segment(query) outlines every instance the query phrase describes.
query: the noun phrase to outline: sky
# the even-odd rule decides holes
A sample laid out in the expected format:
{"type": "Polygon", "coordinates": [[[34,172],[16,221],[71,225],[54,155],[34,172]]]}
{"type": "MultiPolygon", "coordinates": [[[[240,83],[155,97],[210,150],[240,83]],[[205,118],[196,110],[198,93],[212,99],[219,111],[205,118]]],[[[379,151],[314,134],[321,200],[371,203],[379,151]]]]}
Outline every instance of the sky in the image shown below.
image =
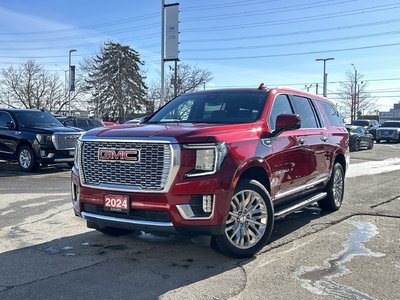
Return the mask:
{"type": "MultiPolygon", "coordinates": [[[[327,95],[333,102],[337,102],[340,83],[346,81],[346,72],[357,72],[363,75],[362,80],[367,83],[366,91],[373,96],[380,111],[387,111],[400,101],[400,2],[396,0],[285,0],[235,0],[197,1],[191,0],[171,1],[165,0],[166,4],[179,2],[179,56],[180,62],[206,69],[212,72],[214,78],[206,85],[206,89],[232,87],[257,87],[262,81],[267,86],[285,86],[315,92],[317,82],[322,95],[323,63],[314,59],[335,58],[325,63],[328,76],[327,95]]],[[[78,66],[83,59],[98,54],[101,46],[108,41],[118,42],[136,49],[145,63],[143,69],[148,84],[160,81],[161,15],[161,0],[138,1],[134,0],[96,1],[58,0],[12,1],[0,0],[0,71],[11,66],[17,67],[31,58],[51,72],[56,72],[63,78],[68,67],[68,53],[70,49],[77,49],[72,54],[72,63],[78,66]]],[[[170,63],[165,63],[166,71],[170,63]]]]}

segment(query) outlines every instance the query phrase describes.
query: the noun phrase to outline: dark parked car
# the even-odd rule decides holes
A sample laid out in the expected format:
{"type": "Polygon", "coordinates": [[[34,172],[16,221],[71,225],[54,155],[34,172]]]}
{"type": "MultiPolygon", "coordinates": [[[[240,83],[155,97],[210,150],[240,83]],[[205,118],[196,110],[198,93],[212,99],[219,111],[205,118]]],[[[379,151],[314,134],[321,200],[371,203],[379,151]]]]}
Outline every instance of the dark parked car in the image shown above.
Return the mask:
{"type": "Polygon", "coordinates": [[[44,111],[27,109],[0,109],[0,158],[8,160],[17,160],[20,168],[25,171],[31,171],[38,167],[40,163],[44,164],[61,163],[67,163],[73,165],[76,141],[82,133],[76,128],[69,128],[64,126],[59,120],[49,113],[44,111]]]}
{"type": "Polygon", "coordinates": [[[104,126],[104,124],[99,120],[95,118],[91,117],[84,117],[69,116],[65,117],[56,117],[66,126],[79,128],[85,131],[95,128],[104,126]]]}
{"type": "Polygon", "coordinates": [[[361,126],[347,125],[346,126],[346,127],[349,133],[349,146],[351,151],[356,151],[360,150],[360,148],[364,147],[368,149],[372,149],[374,144],[374,138],[372,134],[368,133],[368,131],[362,127],[361,126]]]}
{"type": "Polygon", "coordinates": [[[375,120],[360,119],[358,120],[354,120],[352,123],[352,125],[361,126],[365,129],[368,130],[369,133],[373,135],[374,138],[376,138],[376,133],[380,126],[379,122],[375,120]]]}
{"type": "Polygon", "coordinates": [[[391,141],[395,141],[400,142],[400,120],[395,120],[393,121],[387,121],[381,126],[377,132],[377,136],[376,139],[377,143],[381,143],[381,140],[391,141]]]}

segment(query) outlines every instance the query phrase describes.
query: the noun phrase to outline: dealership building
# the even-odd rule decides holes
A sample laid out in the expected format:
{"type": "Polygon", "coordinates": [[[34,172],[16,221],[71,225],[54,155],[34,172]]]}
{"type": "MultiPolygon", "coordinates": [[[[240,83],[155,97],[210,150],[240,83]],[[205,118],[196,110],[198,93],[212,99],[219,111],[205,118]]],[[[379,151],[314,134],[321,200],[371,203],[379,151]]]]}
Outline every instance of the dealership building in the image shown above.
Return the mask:
{"type": "Polygon", "coordinates": [[[400,120],[400,103],[394,104],[394,107],[387,112],[379,112],[379,123],[382,124],[386,121],[389,120],[400,120]]]}

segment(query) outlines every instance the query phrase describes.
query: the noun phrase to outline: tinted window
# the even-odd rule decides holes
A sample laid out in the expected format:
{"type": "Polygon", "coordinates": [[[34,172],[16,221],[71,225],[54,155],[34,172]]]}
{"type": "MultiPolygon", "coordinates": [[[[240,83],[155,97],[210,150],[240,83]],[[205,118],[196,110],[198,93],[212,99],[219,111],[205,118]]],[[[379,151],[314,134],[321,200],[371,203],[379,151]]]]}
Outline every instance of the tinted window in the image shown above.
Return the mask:
{"type": "Polygon", "coordinates": [[[270,115],[269,119],[269,123],[272,130],[276,129],[275,128],[276,117],[281,114],[293,114],[293,111],[291,106],[287,95],[285,95],[281,94],[281,95],[276,96],[270,115]]]}
{"type": "Polygon", "coordinates": [[[4,112],[0,112],[0,127],[6,127],[6,123],[12,121],[12,119],[8,113],[4,112]]]}
{"type": "Polygon", "coordinates": [[[224,92],[189,94],[179,96],[165,106],[150,119],[147,123],[166,123],[170,122],[177,123],[181,122],[200,123],[224,123],[229,124],[254,122],[260,118],[263,110],[266,98],[266,92],[224,92]]]}
{"type": "Polygon", "coordinates": [[[35,110],[31,111],[13,111],[12,113],[17,121],[21,126],[36,127],[63,127],[63,124],[57,119],[52,115],[46,112],[38,111],[33,111],[35,110]]]}
{"type": "Polygon", "coordinates": [[[93,128],[97,127],[101,127],[104,126],[102,122],[96,119],[88,119],[88,123],[91,124],[92,129],[93,128]]]}
{"type": "Polygon", "coordinates": [[[66,126],[76,127],[75,123],[73,119],[65,119],[63,122],[65,125],[66,126]]]}
{"type": "Polygon", "coordinates": [[[400,122],[399,122],[387,121],[389,122],[384,122],[382,126],[383,127],[392,127],[397,128],[395,127],[400,127],[400,122]]]}
{"type": "Polygon", "coordinates": [[[90,128],[90,127],[87,122],[86,119],[82,119],[78,118],[77,121],[77,127],[81,128],[86,130],[90,128]]]}
{"type": "Polygon", "coordinates": [[[295,110],[296,113],[300,115],[301,119],[301,128],[318,128],[318,126],[315,114],[310,102],[308,98],[297,96],[293,96],[293,103],[295,110]]]}
{"type": "Polygon", "coordinates": [[[333,105],[329,103],[320,101],[319,103],[320,103],[324,110],[328,118],[331,125],[334,126],[342,126],[344,125],[342,117],[340,115],[334,106],[335,105],[333,105]]]}
{"type": "Polygon", "coordinates": [[[369,121],[365,120],[354,120],[352,124],[354,125],[361,126],[369,126],[369,121]]]}

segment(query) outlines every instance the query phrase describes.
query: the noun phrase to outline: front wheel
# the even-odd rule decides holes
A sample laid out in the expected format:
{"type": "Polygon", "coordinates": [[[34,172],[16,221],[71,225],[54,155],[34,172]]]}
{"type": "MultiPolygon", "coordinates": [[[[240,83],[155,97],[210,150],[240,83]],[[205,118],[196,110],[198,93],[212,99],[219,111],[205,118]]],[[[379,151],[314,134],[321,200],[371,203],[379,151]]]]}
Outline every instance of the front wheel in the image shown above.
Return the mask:
{"type": "Polygon", "coordinates": [[[268,241],[272,232],[274,221],[273,208],[269,194],[265,187],[255,180],[248,180],[246,179],[239,182],[236,188],[230,204],[230,208],[225,225],[224,234],[213,236],[212,245],[217,251],[229,256],[240,258],[251,257],[263,247],[268,241]]]}
{"type": "Polygon", "coordinates": [[[326,198],[323,199],[317,202],[320,208],[329,211],[336,211],[341,207],[343,199],[344,193],[344,172],[343,168],[340,163],[335,163],[333,168],[331,177],[327,185],[326,190],[327,194],[326,198]]]}
{"type": "Polygon", "coordinates": [[[19,167],[22,171],[26,171],[28,172],[33,170],[37,168],[38,166],[35,155],[32,149],[28,146],[24,145],[19,149],[18,154],[18,163],[19,167]]]}
{"type": "Polygon", "coordinates": [[[374,142],[372,139],[369,144],[368,149],[373,149],[374,143],[374,142]]]}

